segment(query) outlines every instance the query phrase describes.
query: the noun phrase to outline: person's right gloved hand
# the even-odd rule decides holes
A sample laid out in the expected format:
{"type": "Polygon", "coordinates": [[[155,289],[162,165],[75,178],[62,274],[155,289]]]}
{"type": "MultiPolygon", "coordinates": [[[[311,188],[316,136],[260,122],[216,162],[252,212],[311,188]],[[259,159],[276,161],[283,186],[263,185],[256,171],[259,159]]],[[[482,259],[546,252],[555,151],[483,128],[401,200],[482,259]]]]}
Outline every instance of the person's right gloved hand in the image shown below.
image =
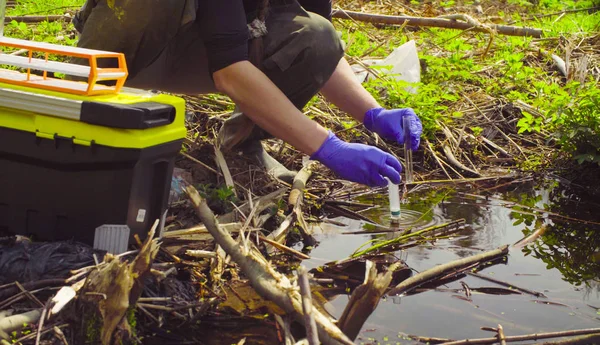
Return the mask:
{"type": "Polygon", "coordinates": [[[379,187],[387,185],[386,176],[393,184],[399,184],[401,180],[401,174],[402,168],[400,162],[393,156],[375,147],[357,143],[348,143],[341,140],[330,131],[328,137],[318,150],[310,158],[319,161],[330,169],[340,177],[347,180],[363,184],[372,187],[379,187]]]}

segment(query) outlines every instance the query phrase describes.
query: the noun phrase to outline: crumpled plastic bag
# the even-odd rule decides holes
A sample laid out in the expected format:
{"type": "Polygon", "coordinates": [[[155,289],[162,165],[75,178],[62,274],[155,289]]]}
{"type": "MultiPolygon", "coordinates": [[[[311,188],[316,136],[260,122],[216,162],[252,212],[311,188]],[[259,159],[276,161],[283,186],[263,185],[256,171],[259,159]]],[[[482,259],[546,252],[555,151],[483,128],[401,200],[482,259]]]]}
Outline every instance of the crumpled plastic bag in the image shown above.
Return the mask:
{"type": "Polygon", "coordinates": [[[187,199],[185,192],[185,188],[189,185],[192,180],[192,176],[190,172],[180,168],[174,168],[171,183],[171,188],[170,190],[168,204],[171,205],[182,200],[187,199]]]}
{"type": "MultiPolygon", "coordinates": [[[[9,245],[0,245],[0,285],[11,283],[15,281],[22,283],[40,280],[51,279],[60,279],[70,277],[70,271],[95,264],[93,256],[94,252],[92,247],[76,242],[36,242],[22,241],[9,245]]],[[[102,255],[98,255],[98,259],[102,260],[102,255]]]]}
{"type": "MultiPolygon", "coordinates": [[[[418,83],[421,79],[421,68],[416,45],[415,40],[411,40],[394,49],[393,52],[384,59],[363,60],[362,62],[368,66],[381,66],[386,68],[378,68],[377,71],[397,80],[402,80],[413,83],[418,83]],[[391,66],[391,70],[386,67],[391,66]]],[[[375,78],[375,76],[363,67],[359,65],[353,65],[352,67],[355,73],[357,80],[362,83],[375,78]]],[[[415,94],[418,90],[414,87],[408,87],[408,91],[415,94]]]]}

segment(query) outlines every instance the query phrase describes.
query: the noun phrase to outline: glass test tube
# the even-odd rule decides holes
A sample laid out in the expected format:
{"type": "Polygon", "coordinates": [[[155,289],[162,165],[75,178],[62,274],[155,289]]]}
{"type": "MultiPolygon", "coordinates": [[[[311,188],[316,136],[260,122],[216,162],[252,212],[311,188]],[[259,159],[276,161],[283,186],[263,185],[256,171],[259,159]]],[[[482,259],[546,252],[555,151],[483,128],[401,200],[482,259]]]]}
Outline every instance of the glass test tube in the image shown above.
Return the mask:
{"type": "Polygon", "coordinates": [[[404,137],[405,140],[404,145],[405,171],[405,183],[413,183],[413,168],[412,153],[410,135],[410,119],[407,117],[403,117],[403,121],[404,137]]]}
{"type": "Polygon", "coordinates": [[[400,202],[399,185],[393,184],[388,178],[388,186],[389,204],[391,216],[391,222],[395,222],[399,220],[401,216],[400,202]]]}

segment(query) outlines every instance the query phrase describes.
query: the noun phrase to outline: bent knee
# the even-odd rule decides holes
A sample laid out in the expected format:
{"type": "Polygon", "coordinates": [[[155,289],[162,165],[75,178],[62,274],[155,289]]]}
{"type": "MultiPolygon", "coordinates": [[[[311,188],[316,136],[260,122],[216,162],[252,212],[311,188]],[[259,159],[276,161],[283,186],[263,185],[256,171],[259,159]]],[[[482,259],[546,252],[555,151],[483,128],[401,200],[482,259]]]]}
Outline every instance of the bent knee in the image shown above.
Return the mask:
{"type": "Polygon", "coordinates": [[[340,60],[344,55],[344,50],[342,42],[332,23],[321,16],[308,11],[309,15],[304,22],[303,35],[307,35],[306,40],[310,43],[305,57],[313,68],[313,73],[316,73],[315,77],[319,77],[319,82],[323,83],[328,79],[335,69],[340,60]]]}

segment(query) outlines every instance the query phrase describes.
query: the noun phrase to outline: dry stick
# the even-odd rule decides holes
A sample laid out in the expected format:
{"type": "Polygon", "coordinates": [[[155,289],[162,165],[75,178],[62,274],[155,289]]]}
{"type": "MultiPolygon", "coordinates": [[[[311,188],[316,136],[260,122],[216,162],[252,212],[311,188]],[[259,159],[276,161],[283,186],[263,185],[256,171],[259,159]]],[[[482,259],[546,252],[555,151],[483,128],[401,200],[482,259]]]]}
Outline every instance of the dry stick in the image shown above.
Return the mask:
{"type": "Polygon", "coordinates": [[[503,281],[473,272],[467,272],[469,275],[488,281],[519,291],[528,294],[538,297],[541,297],[546,298],[547,296],[540,292],[538,292],[524,288],[521,288],[503,281]]]}
{"type": "Polygon", "coordinates": [[[14,20],[18,22],[31,23],[38,23],[46,21],[50,22],[62,20],[71,20],[71,17],[64,15],[49,15],[47,16],[9,16],[5,17],[5,23],[9,23],[14,20]]]}
{"type": "Polygon", "coordinates": [[[432,344],[439,344],[451,341],[451,340],[444,338],[428,337],[413,335],[408,335],[409,338],[417,341],[421,343],[432,344]]]}
{"type": "Polygon", "coordinates": [[[506,339],[503,328],[501,324],[498,324],[498,338],[500,341],[501,345],[506,345],[506,339]]]}
{"type": "Polygon", "coordinates": [[[288,204],[291,209],[302,203],[303,199],[303,193],[306,187],[306,183],[313,173],[313,169],[317,166],[315,162],[311,162],[304,167],[298,172],[294,178],[291,191],[288,200],[288,204]]]}
{"type": "MultiPolygon", "coordinates": [[[[268,263],[256,250],[246,251],[226,232],[221,229],[216,218],[204,199],[198,193],[193,186],[187,186],[186,191],[195,208],[197,214],[213,236],[215,240],[231,257],[237,263],[244,274],[249,280],[252,286],[259,295],[273,302],[288,313],[293,313],[299,322],[304,323],[301,298],[298,291],[284,287],[292,285],[288,279],[277,271],[267,268],[268,263]]],[[[353,345],[352,341],[346,337],[332,321],[315,308],[314,315],[319,331],[319,337],[325,345],[332,344],[342,344],[353,345]]]]}
{"type": "MultiPolygon", "coordinates": [[[[543,339],[564,337],[569,336],[584,335],[588,335],[592,334],[596,335],[600,335],[600,328],[594,328],[592,329],[586,329],[566,331],[554,332],[531,334],[527,335],[513,336],[509,336],[505,337],[505,342],[513,342],[522,341],[543,339]]],[[[479,345],[488,344],[493,344],[499,341],[497,337],[490,338],[468,339],[443,343],[443,345],[471,345],[475,344],[479,345]]]]}
{"type": "Polygon", "coordinates": [[[307,338],[309,345],[319,345],[318,331],[316,325],[313,313],[313,308],[311,292],[308,276],[308,273],[305,267],[301,266],[298,269],[299,278],[298,281],[302,297],[302,302],[304,314],[306,332],[307,338]]]}
{"type": "Polygon", "coordinates": [[[306,260],[311,259],[311,257],[305,254],[293,249],[275,241],[269,240],[269,239],[259,235],[259,239],[277,248],[278,249],[293,255],[302,260],[306,260]]]}
{"type": "Polygon", "coordinates": [[[40,340],[42,333],[44,323],[48,309],[48,305],[45,305],[43,309],[38,326],[36,338],[35,345],[39,345],[40,340]]]}
{"type": "Polygon", "coordinates": [[[514,244],[513,245],[514,248],[522,248],[531,243],[535,241],[546,232],[548,228],[548,224],[543,224],[540,228],[530,235],[518,241],[514,244]]]}
{"type": "Polygon", "coordinates": [[[448,145],[444,144],[443,143],[442,147],[447,159],[451,163],[456,167],[464,172],[468,173],[472,177],[481,177],[481,174],[467,167],[457,160],[455,156],[453,154],[451,149],[448,145]]]}
{"type": "Polygon", "coordinates": [[[232,176],[226,161],[222,152],[218,146],[214,144],[215,160],[218,166],[219,166],[223,174],[227,187],[231,188],[233,192],[236,197],[238,196],[232,176]]]}
{"type": "MultiPolygon", "coordinates": [[[[295,213],[290,213],[284,220],[276,230],[270,233],[267,237],[267,239],[281,243],[285,240],[287,232],[290,227],[293,223],[295,219],[295,213]]],[[[267,247],[267,251],[270,255],[274,251],[274,247],[267,247]]]]}
{"type": "Polygon", "coordinates": [[[457,260],[431,268],[407,279],[402,282],[388,292],[389,296],[399,295],[428,282],[442,275],[446,275],[450,271],[454,270],[477,263],[477,262],[488,261],[504,256],[508,253],[508,245],[505,245],[497,249],[458,260],[457,260]]]}
{"type": "Polygon", "coordinates": [[[355,340],[366,321],[377,307],[383,295],[389,286],[392,280],[393,274],[402,264],[397,262],[390,266],[386,273],[378,274],[376,266],[371,260],[366,260],[366,269],[364,283],[355,289],[351,297],[338,322],[339,327],[351,339],[355,340]]]}
{"type": "MultiPolygon", "coordinates": [[[[334,10],[332,14],[334,18],[349,19],[376,24],[404,25],[413,26],[438,27],[443,28],[467,30],[468,29],[480,32],[489,32],[486,29],[479,26],[453,20],[438,18],[428,18],[405,16],[395,16],[371,14],[342,10],[334,10]]],[[[498,25],[493,24],[488,26],[499,34],[514,36],[530,36],[536,38],[541,38],[543,31],[538,29],[521,27],[498,25]]]]}
{"type": "Polygon", "coordinates": [[[536,345],[583,345],[596,344],[600,343],[600,334],[594,334],[590,335],[587,335],[575,337],[568,339],[560,341],[552,342],[537,343],[536,345]]]}
{"type": "Polygon", "coordinates": [[[311,232],[306,222],[302,211],[303,197],[304,190],[306,186],[307,180],[311,177],[313,170],[316,166],[316,162],[311,162],[301,169],[299,173],[295,176],[288,201],[290,207],[295,215],[295,217],[298,221],[302,235],[306,241],[310,241],[311,237],[311,232]]]}
{"type": "Polygon", "coordinates": [[[426,139],[425,138],[426,145],[427,143],[427,148],[443,171],[450,181],[451,180],[452,180],[451,176],[448,173],[444,167],[435,153],[430,142],[426,139]]]}

